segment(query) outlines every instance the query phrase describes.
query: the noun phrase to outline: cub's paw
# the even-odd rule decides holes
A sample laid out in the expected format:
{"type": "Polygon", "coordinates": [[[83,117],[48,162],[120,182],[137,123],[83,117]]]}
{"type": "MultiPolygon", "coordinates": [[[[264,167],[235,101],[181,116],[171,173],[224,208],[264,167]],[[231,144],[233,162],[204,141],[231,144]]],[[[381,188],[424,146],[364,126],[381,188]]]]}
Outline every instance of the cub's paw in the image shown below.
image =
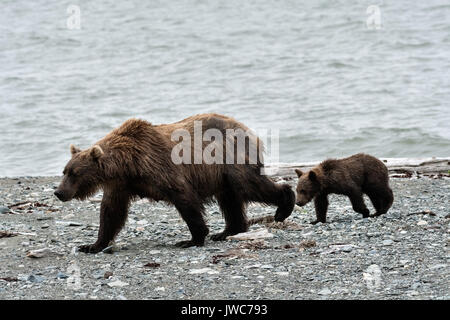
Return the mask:
{"type": "Polygon", "coordinates": [[[100,246],[93,244],[91,245],[82,245],[78,247],[78,251],[86,253],[89,253],[94,254],[99,252],[103,250],[104,249],[100,246]]]}
{"type": "Polygon", "coordinates": [[[320,222],[325,223],[327,222],[325,221],[313,220],[315,221],[310,222],[310,224],[314,225],[320,222]]]}
{"type": "Polygon", "coordinates": [[[183,248],[187,248],[195,246],[199,247],[204,246],[204,242],[195,242],[192,240],[184,240],[186,241],[181,241],[175,244],[176,247],[183,248]]]}

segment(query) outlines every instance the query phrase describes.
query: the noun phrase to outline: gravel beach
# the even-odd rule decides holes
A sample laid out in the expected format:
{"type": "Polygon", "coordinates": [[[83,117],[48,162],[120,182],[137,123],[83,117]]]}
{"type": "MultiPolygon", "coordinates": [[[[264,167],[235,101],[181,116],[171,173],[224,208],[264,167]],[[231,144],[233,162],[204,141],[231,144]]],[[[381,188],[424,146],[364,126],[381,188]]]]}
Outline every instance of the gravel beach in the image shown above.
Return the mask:
{"type": "MultiPolygon", "coordinates": [[[[176,248],[173,243],[190,238],[186,224],[182,221],[174,207],[142,200],[133,203],[127,223],[117,238],[115,244],[104,253],[93,255],[76,252],[76,246],[96,241],[101,194],[85,202],[75,201],[63,204],[52,195],[61,177],[0,178],[0,299],[450,299],[449,263],[450,179],[444,176],[436,179],[415,176],[411,178],[390,178],[395,198],[393,206],[386,215],[378,218],[363,219],[352,210],[349,200],[342,196],[331,196],[327,224],[308,224],[315,218],[313,204],[297,209],[285,223],[260,222],[252,225],[250,231],[258,231],[262,239],[215,242],[208,239],[204,247],[184,249],[176,248]]],[[[223,230],[224,221],[216,205],[207,208],[207,218],[211,234],[223,230]]],[[[249,218],[274,215],[275,208],[252,205],[247,209],[249,218]]],[[[287,179],[294,188],[296,179],[287,179]]],[[[371,203],[365,198],[369,208],[373,214],[371,203]]]]}

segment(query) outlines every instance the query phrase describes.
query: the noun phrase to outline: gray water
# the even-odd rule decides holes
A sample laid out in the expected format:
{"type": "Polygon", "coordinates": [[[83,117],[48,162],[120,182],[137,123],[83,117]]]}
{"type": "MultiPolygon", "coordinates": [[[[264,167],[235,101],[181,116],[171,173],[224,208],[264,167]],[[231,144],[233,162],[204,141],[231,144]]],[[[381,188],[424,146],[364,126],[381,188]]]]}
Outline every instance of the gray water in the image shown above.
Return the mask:
{"type": "Polygon", "coordinates": [[[448,0],[403,1],[255,1],[74,1],[81,9],[81,30],[67,29],[67,2],[45,0],[7,0],[0,3],[0,176],[39,175],[59,175],[69,157],[69,143],[87,147],[130,117],[140,117],[155,123],[173,122],[196,113],[215,112],[232,116],[254,129],[278,129],[280,134],[280,162],[304,162],[365,152],[381,157],[450,156],[450,5],[448,0]],[[369,5],[379,5],[381,28],[376,29],[366,23],[369,16],[366,12],[369,5]]]}

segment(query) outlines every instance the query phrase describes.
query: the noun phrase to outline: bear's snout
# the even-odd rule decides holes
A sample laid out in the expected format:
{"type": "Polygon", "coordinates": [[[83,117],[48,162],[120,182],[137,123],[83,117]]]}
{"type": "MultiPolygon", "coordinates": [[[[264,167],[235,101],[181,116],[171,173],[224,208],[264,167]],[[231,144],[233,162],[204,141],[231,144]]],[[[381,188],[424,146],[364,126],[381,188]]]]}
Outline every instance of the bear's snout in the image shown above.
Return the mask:
{"type": "Polygon", "coordinates": [[[65,201],[66,201],[64,194],[61,190],[56,190],[54,193],[55,196],[60,200],[64,202],[65,201]]]}

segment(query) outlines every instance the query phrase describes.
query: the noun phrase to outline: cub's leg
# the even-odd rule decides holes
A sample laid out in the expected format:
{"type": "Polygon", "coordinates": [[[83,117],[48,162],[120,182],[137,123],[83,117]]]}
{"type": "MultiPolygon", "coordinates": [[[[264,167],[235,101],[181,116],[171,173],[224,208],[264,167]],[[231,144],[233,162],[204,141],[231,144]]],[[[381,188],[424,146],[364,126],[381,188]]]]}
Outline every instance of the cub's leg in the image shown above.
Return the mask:
{"type": "Polygon", "coordinates": [[[310,223],[312,224],[316,224],[319,222],[326,223],[326,215],[329,203],[328,198],[326,194],[318,194],[314,199],[315,208],[316,214],[316,220],[310,223]]]}
{"type": "Polygon", "coordinates": [[[106,189],[105,188],[100,210],[100,223],[97,241],[93,244],[83,245],[79,247],[79,251],[87,253],[95,253],[99,252],[108,246],[109,244],[121,230],[126,221],[131,195],[120,188],[112,188],[110,189],[106,189]]]}

